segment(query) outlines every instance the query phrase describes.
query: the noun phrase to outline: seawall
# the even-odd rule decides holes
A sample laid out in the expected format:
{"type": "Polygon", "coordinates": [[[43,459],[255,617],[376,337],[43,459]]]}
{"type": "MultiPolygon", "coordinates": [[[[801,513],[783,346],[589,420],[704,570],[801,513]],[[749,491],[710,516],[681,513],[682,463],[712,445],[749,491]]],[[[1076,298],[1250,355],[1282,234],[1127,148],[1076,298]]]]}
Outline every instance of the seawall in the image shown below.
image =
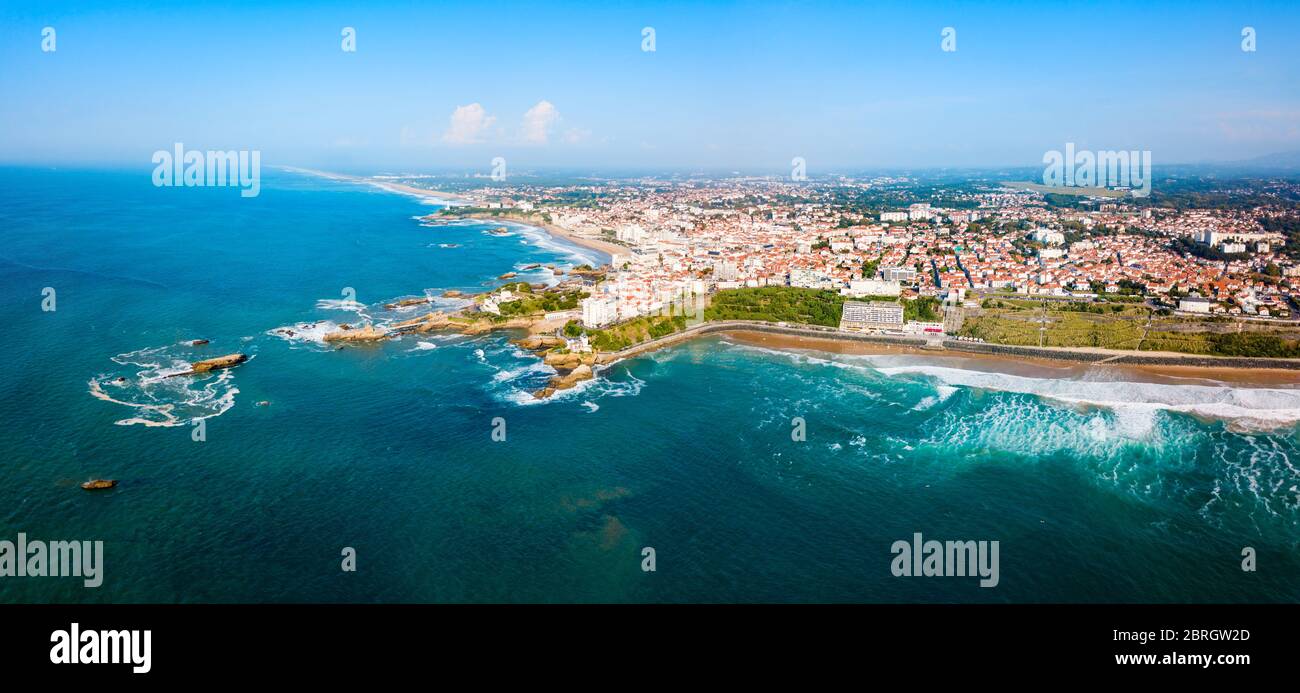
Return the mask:
{"type": "Polygon", "coordinates": [[[1188,354],[1127,352],[1116,350],[1018,346],[962,341],[949,338],[941,340],[909,336],[844,332],[828,327],[781,325],[763,322],[737,321],[723,321],[696,325],[677,333],[635,345],[623,350],[602,355],[600,363],[610,363],[711,334],[738,331],[749,331],[794,336],[880,344],[933,350],[937,354],[982,354],[1121,365],[1150,366],[1173,366],[1215,368],[1300,370],[1300,359],[1215,356],[1188,354]]]}

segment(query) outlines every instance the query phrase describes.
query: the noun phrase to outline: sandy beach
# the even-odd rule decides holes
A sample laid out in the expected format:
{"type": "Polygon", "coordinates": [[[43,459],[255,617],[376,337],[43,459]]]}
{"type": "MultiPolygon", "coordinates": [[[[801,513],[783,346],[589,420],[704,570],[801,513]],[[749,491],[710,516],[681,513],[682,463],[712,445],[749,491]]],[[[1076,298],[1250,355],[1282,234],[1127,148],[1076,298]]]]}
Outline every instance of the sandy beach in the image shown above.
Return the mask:
{"type": "Polygon", "coordinates": [[[467,200],[464,196],[449,192],[433,190],[403,184],[371,179],[357,179],[358,182],[366,182],[389,191],[412,195],[451,202],[459,202],[467,200]]]}
{"type": "Polygon", "coordinates": [[[456,218],[489,221],[504,221],[522,224],[542,229],[554,236],[565,240],[575,245],[598,251],[610,256],[619,255],[627,255],[631,252],[627,247],[601,240],[578,235],[571,231],[562,227],[533,218],[506,214],[495,215],[483,213],[484,214],[467,214],[456,218]]]}
{"type": "Polygon", "coordinates": [[[332,180],[369,184],[393,192],[453,202],[459,202],[468,199],[461,195],[449,192],[427,189],[409,185],[366,177],[293,167],[283,167],[283,170],[316,176],[332,180]]]}
{"type": "Polygon", "coordinates": [[[1258,369],[1165,365],[1143,365],[1078,362],[1039,358],[933,350],[907,346],[800,336],[741,330],[725,332],[726,339],[736,343],[778,350],[805,350],[836,354],[910,356],[923,357],[943,366],[1040,378],[1084,378],[1102,373],[1123,375],[1118,380],[1172,384],[1226,384],[1252,386],[1300,386],[1300,372],[1283,369],[1258,369]]]}
{"type": "MultiPolygon", "coordinates": [[[[505,221],[523,224],[542,229],[552,235],[584,248],[595,250],[610,256],[619,255],[626,255],[630,252],[628,248],[614,243],[579,235],[568,229],[530,217],[507,214],[484,214],[467,214],[456,218],[489,221],[505,221]]],[[[366,183],[395,193],[415,195],[426,198],[456,203],[464,202],[468,200],[465,196],[450,192],[427,189],[409,185],[370,178],[294,167],[285,167],[285,170],[312,175],[329,179],[359,183],[366,183]]]]}

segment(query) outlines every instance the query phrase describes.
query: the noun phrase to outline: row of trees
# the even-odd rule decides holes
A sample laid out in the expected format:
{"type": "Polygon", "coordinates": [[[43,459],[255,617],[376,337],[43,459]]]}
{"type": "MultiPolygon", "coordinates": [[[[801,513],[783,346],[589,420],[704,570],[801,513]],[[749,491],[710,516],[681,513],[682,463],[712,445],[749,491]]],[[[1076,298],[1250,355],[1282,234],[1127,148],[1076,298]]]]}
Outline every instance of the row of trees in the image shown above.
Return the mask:
{"type": "Polygon", "coordinates": [[[1211,353],[1218,355],[1231,356],[1281,358],[1300,358],[1300,343],[1282,338],[1277,335],[1245,332],[1240,333],[1213,334],[1208,337],[1211,347],[1211,353]]]}

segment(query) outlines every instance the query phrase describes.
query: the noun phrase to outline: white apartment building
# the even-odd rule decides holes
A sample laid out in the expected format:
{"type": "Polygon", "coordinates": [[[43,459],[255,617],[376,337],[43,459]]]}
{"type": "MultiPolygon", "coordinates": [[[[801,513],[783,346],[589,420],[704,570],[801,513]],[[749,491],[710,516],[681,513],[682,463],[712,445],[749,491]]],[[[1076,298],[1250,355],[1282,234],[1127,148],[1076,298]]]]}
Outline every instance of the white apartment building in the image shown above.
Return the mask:
{"type": "Polygon", "coordinates": [[[858,331],[874,329],[897,329],[903,327],[903,306],[895,302],[876,301],[868,302],[846,301],[843,306],[843,310],[840,329],[848,331],[858,331]]]}
{"type": "Polygon", "coordinates": [[[615,237],[620,241],[632,244],[638,244],[645,240],[647,236],[646,232],[640,225],[634,224],[630,224],[621,227],[615,231],[615,237]]]}
{"type": "Polygon", "coordinates": [[[585,327],[594,328],[602,327],[617,322],[619,311],[618,302],[613,298],[594,296],[582,300],[582,322],[585,327]]]}
{"type": "Polygon", "coordinates": [[[936,215],[931,209],[929,203],[917,203],[909,206],[908,217],[909,220],[927,220],[932,218],[936,215]]]}
{"type": "Polygon", "coordinates": [[[1179,310],[1188,312],[1205,313],[1210,313],[1211,303],[1208,299],[1198,296],[1188,296],[1179,300],[1179,310]]]}
{"type": "Polygon", "coordinates": [[[1062,245],[1065,241],[1065,235],[1061,232],[1040,228],[1035,230],[1031,234],[1031,238],[1038,242],[1051,245],[1062,245]]]}
{"type": "Polygon", "coordinates": [[[943,334],[945,330],[944,322],[937,322],[912,321],[905,324],[905,331],[913,333],[934,334],[943,334]]]}
{"type": "Polygon", "coordinates": [[[834,288],[834,281],[827,275],[817,270],[801,269],[791,269],[789,272],[789,285],[796,287],[820,289],[834,288]]]}
{"type": "Polygon", "coordinates": [[[901,292],[901,282],[893,281],[874,279],[851,280],[849,287],[840,290],[842,295],[857,297],[866,296],[898,296],[901,292]]]}

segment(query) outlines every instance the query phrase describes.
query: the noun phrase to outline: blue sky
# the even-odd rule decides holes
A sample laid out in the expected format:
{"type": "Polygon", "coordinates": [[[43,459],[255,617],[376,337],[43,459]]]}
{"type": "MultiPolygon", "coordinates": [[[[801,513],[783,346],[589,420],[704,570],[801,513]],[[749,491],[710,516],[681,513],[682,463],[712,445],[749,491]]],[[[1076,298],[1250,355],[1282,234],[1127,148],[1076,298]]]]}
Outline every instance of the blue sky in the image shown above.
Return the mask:
{"type": "Polygon", "coordinates": [[[810,174],[844,167],[1039,165],[1044,152],[1073,141],[1081,149],[1150,149],[1157,164],[1237,160],[1300,149],[1300,3],[1099,2],[837,3],[698,2],[694,3],[301,3],[272,1],[212,7],[147,3],[2,3],[0,15],[0,162],[149,164],[151,153],[179,141],[194,149],[260,149],[264,165],[391,169],[487,168],[492,157],[505,156],[512,166],[787,169],[794,156],[805,157],[810,174]],[[340,49],[344,26],[356,28],[356,53],[340,49]],[[56,29],[56,52],[41,51],[42,28],[56,29]],[[941,51],[943,28],[956,29],[956,52],[941,51]],[[1258,50],[1243,52],[1241,31],[1255,28],[1258,50]],[[655,28],[656,51],[642,52],[642,28],[655,28]]]}

